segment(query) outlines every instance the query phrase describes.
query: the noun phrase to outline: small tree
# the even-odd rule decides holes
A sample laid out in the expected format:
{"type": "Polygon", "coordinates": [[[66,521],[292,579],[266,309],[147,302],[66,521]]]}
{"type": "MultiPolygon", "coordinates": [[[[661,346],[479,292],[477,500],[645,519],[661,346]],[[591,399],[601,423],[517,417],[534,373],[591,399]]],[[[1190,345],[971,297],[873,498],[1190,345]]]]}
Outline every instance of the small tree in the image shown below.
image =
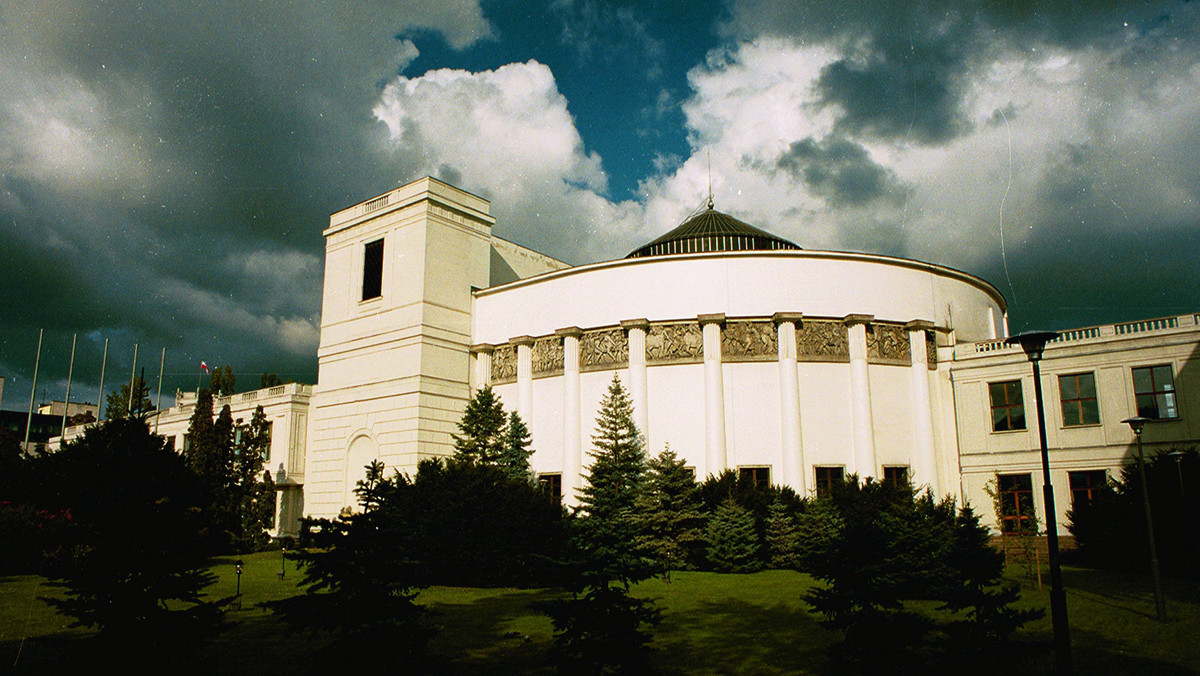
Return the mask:
{"type": "Polygon", "coordinates": [[[240,430],[240,437],[236,444],[233,462],[233,492],[238,504],[239,525],[235,535],[235,546],[238,551],[255,551],[264,547],[268,541],[266,532],[274,520],[276,494],[274,482],[269,471],[264,471],[264,464],[270,449],[270,425],[261,405],[256,407],[249,424],[240,430]]]}
{"type": "Polygon", "coordinates": [[[529,481],[531,477],[531,472],[529,459],[533,452],[530,446],[531,436],[529,431],[517,412],[513,411],[509,415],[508,422],[501,440],[501,449],[496,463],[511,479],[529,481]]]}
{"type": "Polygon", "coordinates": [[[776,500],[770,507],[766,524],[766,542],[768,549],[769,564],[771,568],[780,569],[790,569],[797,568],[799,563],[799,555],[800,537],[795,521],[781,500],[776,500]]]}
{"type": "Polygon", "coordinates": [[[502,454],[506,419],[502,405],[489,384],[478,390],[468,403],[458,426],[460,433],[453,436],[455,444],[455,457],[473,462],[493,463],[497,461],[502,454]]]}
{"type": "MultiPolygon", "coordinates": [[[[119,419],[131,417],[130,402],[130,384],[123,384],[107,395],[104,413],[107,419],[119,419]]],[[[148,413],[154,411],[155,407],[149,397],[149,388],[145,381],[140,376],[133,379],[132,415],[136,417],[143,417],[148,413]]]]}
{"type": "Polygon", "coordinates": [[[707,528],[706,538],[709,544],[707,552],[710,565],[715,571],[737,573],[752,572],[761,569],[759,554],[760,545],[755,527],[753,515],[745,508],[741,506],[730,496],[716,511],[710,519],[707,528]]]}
{"type": "Polygon", "coordinates": [[[384,466],[376,461],[368,465],[365,480],[358,482],[357,495],[363,511],[335,520],[304,521],[310,547],[296,556],[304,567],[306,594],[270,604],[292,624],[334,635],[334,641],[324,655],[330,666],[373,669],[384,663],[410,672],[418,670],[424,661],[428,642],[436,632],[424,608],[415,603],[415,596],[424,585],[421,569],[407,524],[394,511],[409,483],[403,475],[384,476],[384,466]]]}
{"type": "Polygon", "coordinates": [[[144,660],[144,666],[182,658],[215,629],[220,620],[222,602],[204,601],[201,591],[213,582],[200,533],[205,525],[200,507],[205,499],[203,489],[182,458],[140,420],[118,419],[90,429],[56,453],[39,460],[37,472],[54,480],[42,482],[41,508],[69,515],[69,525],[47,572],[66,593],[65,598],[48,600],[56,608],[75,619],[75,626],[93,626],[99,629],[98,639],[123,660],[144,660]]]}
{"type": "Polygon", "coordinates": [[[666,580],[670,581],[670,571],[689,567],[689,562],[703,543],[704,515],[700,508],[693,474],[668,446],[657,456],[647,461],[644,486],[635,506],[643,543],[653,554],[659,574],[666,580]]]}
{"type": "Polygon", "coordinates": [[[210,390],[217,396],[228,396],[235,393],[235,384],[236,380],[231,366],[226,365],[223,367],[217,367],[212,370],[210,376],[210,390]]]}
{"type": "Polygon", "coordinates": [[[657,623],[661,615],[650,601],[629,596],[630,585],[655,573],[653,554],[646,549],[640,537],[635,507],[642,490],[645,461],[642,438],[632,419],[632,403],[615,374],[599,411],[586,487],[581,490],[581,507],[575,541],[576,557],[568,583],[573,598],[546,607],[556,629],[551,658],[564,674],[643,673],[647,670],[650,637],[642,626],[657,623]]]}

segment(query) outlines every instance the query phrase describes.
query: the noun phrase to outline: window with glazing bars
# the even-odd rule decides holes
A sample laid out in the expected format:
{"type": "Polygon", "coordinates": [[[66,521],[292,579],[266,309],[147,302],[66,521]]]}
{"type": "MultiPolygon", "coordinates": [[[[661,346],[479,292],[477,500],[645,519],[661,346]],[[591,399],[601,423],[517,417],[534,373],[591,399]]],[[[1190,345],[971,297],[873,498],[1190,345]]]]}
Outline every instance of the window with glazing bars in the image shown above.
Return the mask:
{"type": "Polygon", "coordinates": [[[1132,368],[1132,374],[1136,399],[1137,416],[1154,419],[1165,419],[1178,417],[1175,388],[1173,382],[1172,368],[1169,364],[1156,366],[1132,368]]]}
{"type": "Polygon", "coordinates": [[[1075,426],[1096,424],[1100,423],[1097,395],[1094,374],[1089,372],[1059,376],[1059,384],[1062,414],[1064,426],[1075,426]]]}
{"type": "Polygon", "coordinates": [[[991,409],[993,431],[1026,430],[1021,383],[1019,380],[992,383],[988,384],[991,409]]]}

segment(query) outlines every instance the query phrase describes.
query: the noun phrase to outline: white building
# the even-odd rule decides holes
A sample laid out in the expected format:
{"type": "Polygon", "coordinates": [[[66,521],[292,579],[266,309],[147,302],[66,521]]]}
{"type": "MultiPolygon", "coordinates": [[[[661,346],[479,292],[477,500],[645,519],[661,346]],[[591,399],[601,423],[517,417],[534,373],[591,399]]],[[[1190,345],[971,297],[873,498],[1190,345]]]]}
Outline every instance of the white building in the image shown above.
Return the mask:
{"type": "MultiPolygon", "coordinates": [[[[260,390],[230,398],[236,420],[262,402],[274,429],[269,467],[281,466],[279,533],[293,533],[300,514],[329,517],[356,503],[353,490],[370,460],[412,474],[421,459],[452,454],[457,421],[474,389],[490,383],[509,410],[517,410],[532,430],[533,470],[572,503],[587,467],[595,416],[610,379],[619,377],[632,395],[637,423],[655,454],[667,444],[703,477],[729,469],[808,493],[845,474],[911,482],[971,502],[986,521],[996,522],[986,484],[998,482],[1009,503],[1032,500],[1044,524],[1032,370],[1021,349],[1007,347],[1006,300],[983,279],[939,265],[877,255],[807,250],[709,208],[624,259],[574,267],[492,235],[488,201],[427,177],[333,214],[327,230],[318,384],[260,390]]],[[[1199,314],[1069,331],[1047,348],[1041,369],[1060,529],[1072,499],[1116,471],[1131,452],[1132,434],[1120,420],[1139,414],[1163,419],[1143,433],[1149,449],[1200,441],[1199,314]]],[[[158,422],[181,449],[193,402],[185,395],[158,422]]]]}
{"type": "MultiPolygon", "coordinates": [[[[637,422],[654,453],[668,443],[701,477],[730,468],[807,493],[842,474],[900,479],[972,501],[987,520],[994,513],[984,486],[1001,472],[1015,499],[1027,499],[1026,484],[1040,485],[1031,368],[1021,351],[1002,344],[1007,333],[1006,300],[991,284],[969,274],[933,264],[866,254],[806,250],[709,208],[622,260],[573,267],[492,236],[488,202],[428,177],[334,214],[328,230],[318,386],[314,390],[305,492],[307,511],[328,516],[353,503],[352,488],[371,459],[411,473],[420,459],[450,454],[456,423],[473,389],[491,383],[508,409],[517,410],[533,432],[533,469],[572,501],[587,465],[595,414],[610,378],[618,376],[632,394],[637,422]]],[[[1073,492],[1118,469],[1130,452],[1131,434],[1121,422],[1157,401],[1164,423],[1147,428],[1149,445],[1192,444],[1200,437],[1200,381],[1188,363],[1200,344],[1196,314],[1173,318],[1070,331],[1048,348],[1042,370],[1060,524],[1073,492]]]]}

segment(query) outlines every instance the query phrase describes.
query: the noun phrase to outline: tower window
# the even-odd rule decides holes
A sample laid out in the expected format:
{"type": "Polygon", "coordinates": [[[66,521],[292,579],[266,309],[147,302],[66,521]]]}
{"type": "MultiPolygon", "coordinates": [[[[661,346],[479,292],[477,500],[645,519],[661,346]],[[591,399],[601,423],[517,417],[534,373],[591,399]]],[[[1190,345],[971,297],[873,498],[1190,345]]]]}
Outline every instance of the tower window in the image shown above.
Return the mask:
{"type": "Polygon", "coordinates": [[[382,287],[384,240],[380,239],[366,244],[364,250],[364,259],[362,289],[362,301],[380,297],[382,293],[382,287]]]}

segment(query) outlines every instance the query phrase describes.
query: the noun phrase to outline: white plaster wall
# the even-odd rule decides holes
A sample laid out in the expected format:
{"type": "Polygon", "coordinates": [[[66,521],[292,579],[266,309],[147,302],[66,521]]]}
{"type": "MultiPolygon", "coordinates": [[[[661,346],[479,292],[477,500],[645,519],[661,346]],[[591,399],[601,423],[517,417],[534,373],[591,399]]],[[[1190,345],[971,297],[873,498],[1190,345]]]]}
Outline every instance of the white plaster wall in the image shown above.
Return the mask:
{"type": "Polygon", "coordinates": [[[649,428],[649,438],[648,455],[658,455],[668,443],[677,456],[684,459],[687,465],[694,468],[702,467],[704,459],[704,408],[703,404],[704,382],[703,363],[647,366],[647,389],[649,428]]]}
{"type": "Polygon", "coordinates": [[[725,390],[727,465],[732,468],[743,466],[770,466],[772,482],[781,482],[779,455],[781,443],[779,389],[779,367],[777,361],[727,363],[723,364],[723,382],[725,390]]]}
{"type": "Polygon", "coordinates": [[[919,464],[912,455],[916,450],[914,441],[915,433],[913,426],[913,393],[911,367],[905,366],[872,364],[868,367],[872,402],[872,416],[876,454],[876,466],[871,473],[876,478],[881,477],[883,465],[909,466],[910,470],[919,464]]]}
{"type": "Polygon", "coordinates": [[[872,314],[879,320],[905,322],[915,319],[933,320],[938,326],[955,328],[960,340],[985,340],[992,335],[991,317],[1004,313],[1000,293],[981,280],[953,270],[912,261],[868,255],[802,251],[683,255],[614,261],[553,272],[476,293],[472,335],[475,343],[502,343],[517,335],[547,335],[568,325],[586,328],[618,324],[622,320],[640,318],[659,320],[690,318],[707,313],[724,313],[729,317],[770,316],[777,312],[801,312],[810,317],[840,317],[850,314],[872,314]]]}

